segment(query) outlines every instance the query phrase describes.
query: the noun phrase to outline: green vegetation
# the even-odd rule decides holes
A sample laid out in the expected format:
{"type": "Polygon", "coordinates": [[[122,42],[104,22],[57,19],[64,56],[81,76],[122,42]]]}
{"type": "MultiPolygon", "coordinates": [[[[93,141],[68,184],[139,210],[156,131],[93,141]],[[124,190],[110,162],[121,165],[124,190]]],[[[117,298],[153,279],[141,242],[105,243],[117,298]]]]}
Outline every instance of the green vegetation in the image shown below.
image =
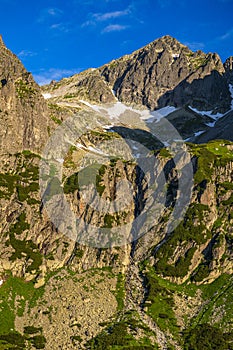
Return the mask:
{"type": "Polygon", "coordinates": [[[67,194],[72,193],[77,190],[80,190],[80,185],[83,186],[87,186],[91,184],[95,184],[97,192],[101,195],[102,195],[105,188],[105,186],[101,184],[102,182],[102,178],[104,174],[106,167],[105,165],[100,166],[99,164],[93,164],[88,167],[84,169],[79,172],[75,173],[68,178],[67,178],[65,183],[64,186],[64,193],[67,194]]]}
{"type": "Polygon", "coordinates": [[[230,198],[222,202],[223,205],[225,206],[229,206],[233,204],[233,192],[230,197],[228,197],[230,198]]]}
{"type": "Polygon", "coordinates": [[[159,152],[159,155],[164,158],[172,158],[172,156],[170,152],[166,148],[162,148],[159,152]]]}
{"type": "Polygon", "coordinates": [[[44,336],[42,335],[36,335],[32,337],[29,337],[28,334],[21,335],[20,333],[16,332],[10,332],[10,333],[2,335],[0,335],[0,349],[25,349],[26,348],[26,344],[28,345],[30,344],[34,346],[34,348],[39,349],[44,349],[46,344],[46,340],[44,336]]]}
{"type": "Polygon", "coordinates": [[[220,184],[225,190],[233,190],[233,183],[229,182],[224,182],[220,184]]]}
{"type": "Polygon", "coordinates": [[[76,258],[81,259],[83,257],[84,253],[84,252],[81,248],[77,247],[75,249],[75,257],[78,257],[76,258]]]}
{"type": "Polygon", "coordinates": [[[60,112],[64,111],[64,107],[61,106],[57,104],[48,103],[48,105],[49,109],[53,111],[60,112]]]}
{"type": "Polygon", "coordinates": [[[27,326],[25,327],[24,328],[24,333],[29,335],[39,333],[37,332],[42,332],[42,327],[36,328],[38,327],[31,326],[27,326]]]}
{"type": "Polygon", "coordinates": [[[64,99],[68,99],[76,97],[76,94],[66,94],[65,96],[64,94],[64,99]]]}
{"type": "Polygon", "coordinates": [[[215,349],[222,350],[228,350],[233,349],[233,332],[225,334],[219,329],[208,324],[201,324],[184,332],[184,350],[211,350],[215,349]]]}
{"type": "Polygon", "coordinates": [[[192,65],[195,70],[199,69],[201,67],[206,65],[210,59],[210,57],[206,56],[206,55],[194,57],[190,54],[190,61],[192,65]]]}
{"type": "Polygon", "coordinates": [[[64,186],[64,193],[66,194],[73,193],[77,190],[79,190],[79,182],[78,173],[74,173],[76,174],[73,174],[69,177],[67,178],[65,183],[64,186]]]}
{"type": "MultiPolygon", "coordinates": [[[[74,174],[67,178],[65,183],[64,186],[64,193],[67,194],[72,193],[77,190],[80,190],[80,185],[83,186],[87,186],[94,183],[92,182],[95,181],[97,186],[97,184],[99,180],[99,177],[97,180],[97,175],[99,175],[99,171],[100,165],[98,164],[93,164],[74,174]]],[[[99,189],[101,193],[102,187],[103,186],[98,185],[97,190],[99,189]]]]}
{"type": "Polygon", "coordinates": [[[115,296],[117,301],[118,307],[117,306],[118,311],[122,311],[124,307],[125,288],[125,276],[121,273],[119,273],[117,277],[117,281],[116,290],[115,296]]]}
{"type": "Polygon", "coordinates": [[[148,312],[149,314],[159,326],[163,331],[170,330],[173,335],[177,334],[179,330],[176,321],[175,314],[173,310],[174,305],[173,296],[173,292],[161,285],[157,279],[150,273],[145,274],[146,284],[147,291],[148,291],[145,304],[148,306],[148,312]]]}
{"type": "Polygon", "coordinates": [[[208,267],[208,263],[204,262],[205,263],[201,263],[198,267],[197,271],[195,273],[193,277],[192,275],[192,280],[195,282],[200,282],[202,281],[209,276],[210,270],[209,265],[208,267]]]}
{"type": "Polygon", "coordinates": [[[233,143],[229,141],[219,140],[209,141],[207,144],[201,144],[196,145],[188,143],[190,150],[191,154],[197,157],[197,170],[194,177],[194,181],[198,184],[205,180],[211,181],[211,177],[213,173],[214,168],[220,166],[224,166],[231,161],[233,161],[233,153],[229,150],[227,146],[233,143]]]}
{"type": "Polygon", "coordinates": [[[102,227],[107,228],[112,228],[115,221],[115,217],[113,215],[107,214],[106,214],[104,218],[104,226],[102,227]]]}
{"type": "Polygon", "coordinates": [[[37,349],[44,349],[46,344],[46,340],[44,336],[42,335],[37,335],[29,339],[34,347],[37,349]]]}
{"type": "Polygon", "coordinates": [[[99,143],[104,141],[113,139],[117,138],[121,138],[121,137],[118,133],[109,131],[101,131],[93,130],[88,133],[88,137],[91,138],[89,139],[95,143],[99,143]]]}
{"type": "Polygon", "coordinates": [[[214,323],[215,326],[224,330],[231,328],[232,320],[232,311],[233,305],[232,296],[233,290],[232,279],[231,275],[223,274],[211,284],[200,285],[199,287],[202,292],[202,296],[204,300],[208,302],[200,311],[200,312],[192,323],[193,325],[197,325],[201,323],[214,323]],[[216,312],[221,316],[216,320],[216,312]]]}
{"type": "Polygon", "coordinates": [[[105,166],[107,165],[102,165],[99,169],[97,174],[96,177],[96,187],[97,191],[101,197],[104,191],[106,186],[103,183],[103,177],[105,173],[107,167],[105,166]]]}
{"type": "Polygon", "coordinates": [[[14,262],[16,259],[20,259],[26,256],[26,261],[31,261],[27,266],[25,271],[28,272],[37,271],[41,265],[42,263],[42,257],[35,243],[34,244],[32,240],[20,240],[16,239],[14,233],[11,232],[9,241],[7,242],[8,246],[10,244],[15,250],[15,251],[9,259],[14,262]]]}
{"type": "Polygon", "coordinates": [[[105,228],[110,228],[118,226],[122,224],[126,224],[125,220],[127,215],[127,213],[123,211],[124,212],[120,212],[113,214],[115,215],[106,214],[104,217],[104,223],[102,227],[105,228]]]}
{"type": "MultiPolygon", "coordinates": [[[[190,339],[194,339],[195,328],[200,330],[203,324],[203,330],[206,324],[211,324],[214,328],[221,329],[220,333],[225,332],[224,337],[227,338],[231,329],[232,319],[232,298],[233,288],[231,275],[223,274],[211,284],[203,284],[198,286],[191,282],[190,280],[181,285],[176,284],[162,278],[157,275],[152,266],[151,268],[146,261],[142,265],[142,270],[145,277],[147,292],[145,303],[147,307],[148,313],[164,331],[169,330],[177,340],[181,342],[185,339],[186,349],[201,349],[201,347],[196,348],[191,346],[190,339]],[[178,295],[183,300],[187,300],[187,309],[183,316],[183,321],[185,325],[185,329],[184,334],[180,335],[180,330],[176,323],[176,310],[174,302],[174,295],[178,295]],[[190,305],[188,299],[195,300],[197,295],[201,295],[202,301],[202,306],[193,317],[187,319],[190,305]]],[[[210,338],[208,341],[213,346],[205,349],[214,349],[215,341],[213,337],[213,344],[210,338]]],[[[232,335],[231,342],[233,341],[232,335]]],[[[228,345],[230,350],[230,345],[228,345]]]]}
{"type": "Polygon", "coordinates": [[[78,335],[79,336],[71,336],[71,340],[74,346],[76,343],[76,341],[80,343],[82,342],[82,338],[78,335]]]}
{"type": "MultiPolygon", "coordinates": [[[[22,202],[27,201],[32,201],[31,194],[39,191],[39,167],[36,165],[34,165],[36,158],[38,162],[39,156],[30,152],[26,150],[21,153],[17,153],[16,156],[17,161],[16,170],[14,173],[10,172],[6,172],[5,174],[0,174],[0,198],[4,198],[9,199],[13,193],[16,193],[18,197],[18,200],[22,202]]],[[[34,203],[30,202],[32,204],[39,203],[35,198],[34,203]]]]}
{"type": "Polygon", "coordinates": [[[51,120],[52,120],[56,123],[54,124],[61,125],[62,123],[62,121],[54,115],[52,115],[50,116],[51,120]]]}
{"type": "Polygon", "coordinates": [[[26,221],[26,213],[24,212],[22,212],[17,219],[16,223],[10,228],[10,232],[13,233],[17,233],[15,234],[19,235],[26,230],[28,230],[30,227],[30,223],[29,225],[26,221]]]}
{"type": "Polygon", "coordinates": [[[208,211],[208,206],[193,203],[189,207],[185,215],[184,219],[173,232],[168,238],[158,251],[155,256],[157,261],[154,267],[157,272],[165,276],[169,276],[184,277],[187,273],[194,253],[196,249],[196,245],[199,245],[205,242],[210,236],[210,232],[206,228],[204,221],[204,217],[208,211]],[[173,256],[175,250],[180,244],[185,242],[191,245],[187,250],[185,254],[183,255],[173,264],[168,263],[169,259],[173,256]]]}
{"type": "MultiPolygon", "coordinates": [[[[93,184],[94,184],[97,192],[101,197],[106,187],[103,182],[103,177],[106,171],[107,167],[107,165],[101,165],[97,163],[95,163],[73,174],[69,177],[66,180],[64,186],[64,192],[65,194],[74,193],[77,189],[78,191],[81,189],[80,186],[87,186],[93,184]]],[[[116,165],[116,160],[111,159],[110,162],[109,166],[112,168],[116,165]]]]}
{"type": "Polygon", "coordinates": [[[21,80],[16,81],[15,86],[16,84],[16,92],[19,98],[21,99],[33,97],[36,93],[35,89],[30,83],[26,81],[21,79],[21,80]]]}
{"type": "Polygon", "coordinates": [[[154,344],[152,345],[149,339],[150,334],[151,336],[151,331],[139,321],[134,317],[133,313],[129,311],[118,321],[112,324],[110,324],[98,335],[94,338],[87,342],[86,347],[88,349],[101,350],[120,349],[124,350],[129,349],[136,350],[147,350],[158,349],[157,345],[154,344]],[[140,329],[144,334],[144,338],[143,336],[136,340],[135,334],[136,335],[140,329]]]}
{"type": "Polygon", "coordinates": [[[214,155],[210,151],[206,149],[202,149],[202,150],[199,156],[198,155],[198,160],[197,171],[194,176],[194,180],[196,183],[200,183],[205,180],[210,181],[213,172],[214,164],[214,159],[215,159],[214,155]]]}
{"type": "MultiPolygon", "coordinates": [[[[16,332],[10,332],[10,333],[2,335],[0,335],[0,342],[1,346],[5,345],[5,349],[11,349],[8,347],[12,345],[14,346],[13,349],[25,349],[25,341],[24,337],[20,334],[16,332]]],[[[0,348],[1,350],[1,347],[0,348]]]]}
{"type": "Polygon", "coordinates": [[[1,187],[0,193],[0,197],[3,198],[10,198],[10,197],[14,192],[14,190],[16,186],[17,175],[13,175],[8,173],[4,174],[0,174],[0,189],[1,187]]]}
{"type": "MultiPolygon", "coordinates": [[[[2,335],[10,333],[13,328],[14,331],[14,325],[15,315],[22,316],[27,302],[29,309],[35,306],[38,299],[42,296],[44,291],[43,287],[35,290],[33,282],[25,282],[21,279],[10,275],[6,276],[6,280],[0,289],[0,326],[0,334],[2,335]],[[15,306],[16,297],[20,298],[20,303],[18,303],[18,307],[15,306]]],[[[26,328],[26,332],[28,331],[26,328]]]]}

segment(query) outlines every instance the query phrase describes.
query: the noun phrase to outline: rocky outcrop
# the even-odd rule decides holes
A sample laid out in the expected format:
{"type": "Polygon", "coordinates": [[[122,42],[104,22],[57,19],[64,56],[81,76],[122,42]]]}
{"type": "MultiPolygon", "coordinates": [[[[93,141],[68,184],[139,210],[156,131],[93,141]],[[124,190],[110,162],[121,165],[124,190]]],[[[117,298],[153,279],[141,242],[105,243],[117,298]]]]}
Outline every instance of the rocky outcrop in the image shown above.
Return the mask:
{"type": "Polygon", "coordinates": [[[230,101],[230,96],[226,79],[224,77],[225,70],[220,58],[217,54],[205,54],[200,51],[194,53],[175,39],[169,36],[164,36],[132,54],[111,62],[100,69],[101,73],[116,92],[116,96],[123,102],[146,106],[151,109],[159,108],[168,105],[182,106],[189,104],[202,110],[212,110],[220,107],[225,111],[229,109],[230,101]]]}
{"type": "Polygon", "coordinates": [[[39,87],[35,82],[31,74],[27,72],[18,58],[7,49],[1,38],[0,45],[0,118],[1,122],[0,139],[0,144],[1,154],[8,153],[15,153],[27,149],[35,152],[39,152],[45,144],[48,136],[47,126],[49,125],[47,111],[47,106],[44,100],[39,87]]]}
{"type": "Polygon", "coordinates": [[[233,56],[231,56],[225,61],[224,66],[226,73],[227,78],[229,82],[229,83],[233,84],[233,56]]]}
{"type": "Polygon", "coordinates": [[[231,58],[223,65],[218,54],[214,53],[210,53],[206,54],[201,51],[193,52],[187,47],[170,36],[165,36],[156,40],[143,48],[109,63],[97,69],[90,69],[72,77],[64,79],[60,82],[49,85],[43,88],[45,92],[51,93],[51,97],[60,102],[64,97],[72,101],[78,101],[82,99],[97,103],[112,103],[116,101],[115,96],[123,103],[140,106],[144,106],[152,110],[169,105],[180,107],[184,107],[190,105],[201,110],[211,110],[223,112],[228,111],[231,103],[231,98],[229,90],[229,70],[231,66],[231,58]]]}
{"type": "Polygon", "coordinates": [[[200,136],[196,137],[195,142],[200,143],[205,143],[215,139],[223,139],[233,141],[233,136],[231,131],[233,127],[233,111],[229,111],[225,116],[217,121],[214,127],[211,127],[206,130],[206,132],[202,133],[200,136]]]}
{"type": "MultiPolygon", "coordinates": [[[[155,336],[160,347],[166,349],[171,343],[177,350],[182,347],[170,335],[174,330],[174,338],[178,339],[177,327],[172,308],[179,308],[177,319],[183,330],[194,317],[201,317],[208,302],[213,304],[225,291],[230,290],[230,281],[227,277],[232,271],[233,146],[231,142],[215,141],[202,145],[189,144],[188,149],[191,159],[186,155],[178,158],[179,169],[168,149],[161,149],[161,143],[150,134],[148,124],[141,129],[131,129],[122,122],[111,129],[105,110],[98,120],[98,128],[87,132],[70,144],[70,148],[64,158],[56,160],[63,168],[61,179],[56,178],[56,168],[50,167],[48,176],[53,178],[44,194],[55,198],[54,214],[60,221],[59,212],[60,198],[54,191],[53,183],[58,184],[75,216],[76,236],[70,239],[59,226],[49,218],[45,201],[41,201],[39,183],[40,154],[49,134],[69,116],[73,116],[86,106],[80,99],[102,104],[118,102],[116,97],[126,103],[146,106],[152,109],[170,104],[184,107],[170,114],[167,119],[186,137],[190,137],[190,128],[197,132],[209,122],[211,117],[200,115],[187,106],[225,111],[229,106],[229,73],[232,69],[231,58],[223,66],[217,54],[194,53],[174,39],[166,36],[133,53],[98,69],[88,71],[42,88],[51,94],[47,105],[38,86],[16,57],[6,49],[0,37],[0,113],[1,123],[0,220],[1,249],[0,272],[0,287],[4,285],[3,292],[4,306],[11,316],[11,324],[7,318],[0,318],[5,332],[9,331],[9,342],[14,329],[24,334],[29,324],[35,325],[28,330],[42,333],[39,339],[43,342],[41,323],[45,326],[43,333],[47,339],[47,348],[86,348],[86,342],[92,340],[108,324],[108,330],[101,334],[100,339],[105,347],[105,337],[115,333],[117,343],[124,333],[127,345],[129,334],[133,334],[132,340],[152,339],[151,344],[155,349],[155,336]],[[194,183],[191,189],[191,199],[184,216],[177,218],[177,225],[168,230],[168,221],[189,191],[186,187],[181,190],[179,185],[188,160],[194,171],[194,183]],[[89,234],[88,225],[107,230],[115,229],[115,236],[106,236],[102,246],[95,246],[95,240],[102,232],[97,229],[97,236],[88,244],[84,244],[81,234],[89,234]],[[129,149],[135,147],[136,141],[148,149],[147,157],[136,147],[135,159],[121,156],[121,146],[119,142],[122,138],[128,140],[129,149]],[[224,281],[218,281],[210,301],[202,298],[200,286],[214,281],[219,277],[224,281]],[[112,158],[110,145],[103,152],[100,146],[113,140],[112,148],[120,153],[112,158]],[[183,317],[182,307],[188,315],[187,307],[194,307],[190,317],[183,317]],[[118,246],[116,240],[125,233],[126,240],[118,246]],[[77,219],[81,217],[86,227],[77,226],[77,219]],[[189,287],[197,292],[187,298],[189,287]],[[218,291],[218,283],[222,283],[222,292],[218,291]],[[114,333],[115,323],[120,330],[114,333]],[[153,212],[154,200],[158,206],[153,212]],[[135,319],[130,318],[133,309],[135,319]],[[143,212],[142,221],[137,220],[143,212]]],[[[230,131],[232,112],[216,123],[220,131],[215,136],[227,135],[230,131]]],[[[92,114],[85,110],[83,114],[87,125],[91,125],[92,114]]],[[[30,349],[34,338],[26,335],[24,340],[30,349]]],[[[223,317],[218,316],[224,323],[229,328],[230,322],[223,317]]],[[[141,342],[137,347],[142,349],[145,344],[141,342]]],[[[155,129],[160,123],[152,122],[155,129]]],[[[57,137],[55,147],[60,144],[57,137]]]]}

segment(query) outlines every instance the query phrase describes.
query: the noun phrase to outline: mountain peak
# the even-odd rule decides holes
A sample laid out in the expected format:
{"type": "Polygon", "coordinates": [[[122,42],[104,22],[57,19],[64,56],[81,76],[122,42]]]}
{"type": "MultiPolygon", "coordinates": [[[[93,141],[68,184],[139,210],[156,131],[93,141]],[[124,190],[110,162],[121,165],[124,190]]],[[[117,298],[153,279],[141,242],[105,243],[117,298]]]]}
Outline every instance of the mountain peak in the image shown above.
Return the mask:
{"type": "Polygon", "coordinates": [[[161,40],[170,42],[171,41],[175,41],[181,44],[176,38],[171,36],[172,35],[165,35],[160,38],[156,40],[161,40]]]}
{"type": "Polygon", "coordinates": [[[0,46],[5,46],[1,33],[0,36],[0,46]]]}
{"type": "Polygon", "coordinates": [[[173,46],[176,45],[174,46],[187,47],[175,38],[169,35],[165,35],[159,38],[154,41],[155,45],[157,43],[164,43],[169,46],[173,46]]]}

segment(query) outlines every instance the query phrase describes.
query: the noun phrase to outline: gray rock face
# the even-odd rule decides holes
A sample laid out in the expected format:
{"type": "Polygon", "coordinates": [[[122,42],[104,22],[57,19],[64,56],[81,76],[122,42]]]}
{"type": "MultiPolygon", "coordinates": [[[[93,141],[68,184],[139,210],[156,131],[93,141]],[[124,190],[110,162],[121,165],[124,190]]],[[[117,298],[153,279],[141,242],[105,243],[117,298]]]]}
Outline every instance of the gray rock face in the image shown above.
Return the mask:
{"type": "Polygon", "coordinates": [[[200,143],[205,143],[215,139],[220,139],[233,141],[233,132],[232,134],[233,126],[233,111],[228,112],[223,118],[216,122],[215,127],[211,128],[210,128],[196,139],[195,142],[200,143]]]}
{"type": "MultiPolygon", "coordinates": [[[[188,153],[173,156],[162,144],[151,132],[156,129],[163,132],[165,128],[154,120],[131,128],[130,120],[134,120],[132,111],[107,131],[110,119],[105,110],[117,101],[111,89],[116,90],[117,97],[124,102],[155,108],[171,104],[183,107],[175,110],[166,117],[185,140],[196,134],[200,143],[216,138],[232,138],[233,110],[218,119],[207,113],[198,113],[186,104],[202,109],[229,110],[230,101],[229,86],[232,74],[232,57],[223,66],[217,54],[194,53],[171,37],[166,36],[136,52],[95,70],[91,69],[43,88],[49,94],[48,107],[32,77],[13,54],[6,49],[0,36],[0,138],[1,142],[0,163],[0,293],[2,297],[0,323],[0,348],[21,348],[70,349],[105,348],[112,345],[108,341],[113,334],[114,345],[130,346],[140,348],[182,349],[185,341],[182,335],[204,319],[210,325],[217,323],[224,334],[222,341],[229,336],[231,329],[232,280],[229,276],[233,271],[232,257],[233,195],[233,143],[218,139],[206,145],[187,144],[188,153]],[[76,117],[81,109],[83,114],[76,124],[69,123],[66,134],[70,147],[61,159],[56,149],[61,147],[62,133],[55,138],[50,149],[56,163],[46,164],[47,174],[41,174],[40,157],[37,153],[45,145],[48,133],[52,134],[54,129],[70,116],[76,117]],[[69,215],[60,216],[69,212],[58,192],[62,187],[68,206],[74,214],[75,240],[71,240],[64,229],[70,230],[73,223],[69,215]],[[93,117],[85,103],[103,103],[97,126],[90,121],[93,117]],[[54,202],[52,218],[39,190],[39,177],[49,182],[43,197],[54,202]],[[77,125],[84,128],[82,136],[76,139],[68,140],[77,125]],[[121,137],[128,141],[128,146],[135,151],[136,159],[131,158],[121,142],[121,137]],[[62,163],[62,183],[57,177],[57,164],[62,163]],[[185,198],[190,198],[190,204],[183,218],[181,211],[187,202],[185,198]],[[171,220],[178,225],[168,235],[168,226],[171,220]],[[148,149],[147,156],[140,153],[139,143],[148,149]],[[193,167],[194,181],[189,185],[188,174],[193,167]],[[199,285],[213,282],[219,278],[211,287],[199,285]],[[108,231],[89,230],[90,226],[108,231]],[[176,223],[177,211],[181,220],[176,223]],[[93,245],[101,239],[101,245],[93,245]]],[[[222,343],[225,350],[230,347],[222,343]]]]}
{"type": "Polygon", "coordinates": [[[26,71],[19,59],[6,48],[3,42],[2,38],[0,38],[0,119],[1,123],[0,138],[0,145],[1,153],[11,152],[12,153],[17,152],[21,150],[28,149],[32,151],[39,151],[46,141],[47,137],[47,129],[48,121],[46,104],[41,94],[39,86],[35,83],[31,74],[26,71]]]}
{"type": "Polygon", "coordinates": [[[226,70],[226,75],[228,79],[229,83],[233,83],[233,56],[230,56],[226,61],[224,64],[225,72],[226,70]]]}
{"type": "Polygon", "coordinates": [[[56,98],[55,102],[66,102],[76,101],[77,103],[81,100],[89,101],[93,103],[111,103],[116,101],[116,100],[110,88],[106,82],[103,76],[101,76],[98,69],[89,69],[85,71],[71,77],[62,79],[60,82],[56,82],[52,81],[49,85],[42,87],[43,92],[49,92],[52,96],[56,98]]]}
{"type": "Polygon", "coordinates": [[[76,90],[76,94],[85,99],[87,96],[92,102],[110,103],[115,101],[115,99],[112,93],[104,80],[100,75],[95,73],[96,72],[92,72],[92,73],[84,77],[80,81],[79,80],[75,86],[76,90]]]}
{"type": "Polygon", "coordinates": [[[230,101],[230,96],[226,77],[224,76],[225,70],[220,58],[217,54],[206,54],[201,51],[194,53],[175,39],[169,36],[164,36],[130,55],[125,56],[106,65],[99,69],[101,73],[116,92],[117,97],[123,102],[144,105],[151,109],[162,107],[168,104],[178,106],[183,106],[187,104],[206,110],[219,107],[226,111],[229,107],[230,101]]]}
{"type": "Polygon", "coordinates": [[[45,92],[51,93],[53,97],[57,98],[56,102],[61,101],[65,98],[67,103],[67,98],[78,101],[82,99],[95,103],[114,103],[116,100],[114,94],[118,100],[124,103],[147,107],[152,110],[166,106],[171,105],[178,107],[185,107],[189,105],[201,110],[211,110],[218,112],[225,113],[230,109],[231,99],[229,88],[229,84],[233,79],[232,60],[232,56],[223,64],[218,54],[214,53],[210,53],[206,54],[201,51],[193,52],[187,47],[170,36],[164,36],[139,50],[111,62],[97,69],[90,69],[74,76],[43,88],[45,92]]]}

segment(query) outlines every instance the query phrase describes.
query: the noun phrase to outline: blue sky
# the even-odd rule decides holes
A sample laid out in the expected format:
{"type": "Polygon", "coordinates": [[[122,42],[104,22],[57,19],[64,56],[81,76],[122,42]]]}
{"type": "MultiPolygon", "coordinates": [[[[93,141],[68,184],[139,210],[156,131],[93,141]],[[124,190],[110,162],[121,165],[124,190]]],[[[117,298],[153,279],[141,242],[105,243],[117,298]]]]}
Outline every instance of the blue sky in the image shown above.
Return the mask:
{"type": "Polygon", "coordinates": [[[65,76],[69,76],[90,67],[97,67],[123,55],[131,52],[143,46],[161,36],[168,34],[174,37],[194,50],[200,49],[206,52],[218,52],[223,61],[233,53],[233,0],[95,0],[41,0],[37,1],[21,0],[0,0],[0,31],[8,48],[17,54],[28,70],[32,72],[39,83],[47,83],[52,79],[58,80],[65,76]]]}

